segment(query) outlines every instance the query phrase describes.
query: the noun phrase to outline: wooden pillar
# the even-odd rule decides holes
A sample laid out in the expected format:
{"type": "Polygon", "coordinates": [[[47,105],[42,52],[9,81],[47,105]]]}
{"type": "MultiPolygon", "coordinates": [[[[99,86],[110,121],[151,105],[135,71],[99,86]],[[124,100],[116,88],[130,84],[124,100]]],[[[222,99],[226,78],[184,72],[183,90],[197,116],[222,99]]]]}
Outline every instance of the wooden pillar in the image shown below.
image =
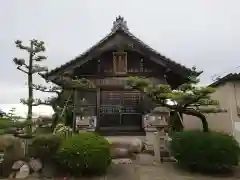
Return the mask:
{"type": "Polygon", "coordinates": [[[76,116],[77,106],[77,94],[78,92],[75,88],[73,91],[73,122],[72,123],[73,133],[76,133],[76,120],[77,114],[76,116]]]}
{"type": "Polygon", "coordinates": [[[100,127],[99,126],[100,110],[100,96],[101,92],[100,88],[97,88],[97,94],[96,99],[97,97],[96,102],[96,117],[97,115],[96,122],[96,130],[99,130],[100,127]]]}

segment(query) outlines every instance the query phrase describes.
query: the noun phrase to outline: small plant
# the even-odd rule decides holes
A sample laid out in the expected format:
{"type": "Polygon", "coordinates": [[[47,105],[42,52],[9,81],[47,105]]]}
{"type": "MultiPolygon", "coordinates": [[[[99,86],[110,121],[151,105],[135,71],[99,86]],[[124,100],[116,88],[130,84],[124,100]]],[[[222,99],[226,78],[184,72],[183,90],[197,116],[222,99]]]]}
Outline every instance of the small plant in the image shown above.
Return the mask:
{"type": "Polygon", "coordinates": [[[50,161],[52,160],[60,145],[62,139],[58,136],[54,135],[42,135],[34,138],[32,143],[29,147],[29,156],[33,157],[38,158],[43,161],[50,161]]]}
{"type": "Polygon", "coordinates": [[[72,128],[68,127],[70,126],[66,126],[63,124],[58,124],[54,130],[53,134],[54,132],[54,134],[65,138],[71,136],[73,132],[72,128]]]}
{"type": "Polygon", "coordinates": [[[237,141],[233,137],[229,135],[216,132],[209,132],[189,131],[184,132],[175,133],[172,138],[170,145],[171,150],[173,155],[177,160],[180,166],[189,170],[194,171],[205,173],[219,173],[230,172],[238,165],[239,159],[239,155],[240,149],[237,141]]]}
{"type": "Polygon", "coordinates": [[[64,171],[71,173],[74,175],[85,174],[95,174],[93,175],[105,173],[111,162],[110,153],[110,146],[107,140],[100,136],[94,133],[84,132],[85,133],[76,134],[64,140],[59,150],[56,155],[56,161],[64,171]]]}

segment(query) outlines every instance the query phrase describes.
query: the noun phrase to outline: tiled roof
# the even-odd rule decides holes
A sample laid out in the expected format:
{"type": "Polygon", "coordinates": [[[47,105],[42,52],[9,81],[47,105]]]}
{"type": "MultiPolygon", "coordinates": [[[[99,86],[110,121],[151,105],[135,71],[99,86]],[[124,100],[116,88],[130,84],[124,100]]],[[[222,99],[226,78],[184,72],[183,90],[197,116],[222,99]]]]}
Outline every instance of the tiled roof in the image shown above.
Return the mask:
{"type": "Polygon", "coordinates": [[[66,68],[71,65],[74,65],[77,61],[78,63],[79,59],[83,58],[88,55],[95,49],[106,42],[117,33],[120,32],[122,32],[132,39],[134,41],[142,45],[145,49],[154,54],[158,56],[159,58],[160,59],[166,62],[169,66],[173,66],[189,73],[194,73],[194,72],[199,75],[200,73],[193,71],[190,69],[162,55],[160,53],[153,49],[131,33],[128,29],[126,21],[121,17],[120,16],[116,18],[116,21],[115,21],[111,32],[101,40],[89,49],[72,60],[48,72],[45,76],[46,77],[58,72],[66,68]]]}
{"type": "Polygon", "coordinates": [[[225,76],[217,79],[217,80],[208,86],[212,87],[215,87],[219,85],[223,84],[230,81],[240,80],[240,73],[230,73],[225,76]]]}

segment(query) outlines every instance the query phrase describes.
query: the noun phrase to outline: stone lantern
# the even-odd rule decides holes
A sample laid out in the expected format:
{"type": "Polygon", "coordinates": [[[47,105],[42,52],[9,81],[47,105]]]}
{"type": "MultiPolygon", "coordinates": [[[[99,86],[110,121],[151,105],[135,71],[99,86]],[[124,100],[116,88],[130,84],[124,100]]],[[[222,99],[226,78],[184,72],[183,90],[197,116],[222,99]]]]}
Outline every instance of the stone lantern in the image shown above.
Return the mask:
{"type": "Polygon", "coordinates": [[[166,131],[168,130],[168,120],[170,116],[170,111],[168,108],[164,107],[158,107],[154,109],[151,114],[147,115],[144,120],[144,126],[146,133],[146,149],[154,152],[155,161],[161,161],[162,156],[164,154],[163,152],[167,151],[167,139],[168,139],[166,131]],[[161,154],[162,151],[162,155],[161,154]]]}
{"type": "Polygon", "coordinates": [[[166,122],[167,124],[170,114],[170,110],[168,108],[164,107],[156,107],[152,112],[153,116],[154,114],[156,118],[157,116],[158,121],[154,121],[157,122],[163,123],[166,122]]]}
{"type": "Polygon", "coordinates": [[[154,157],[155,161],[159,162],[163,162],[164,158],[167,157],[165,158],[169,157],[168,142],[168,120],[170,116],[170,112],[168,108],[163,107],[159,107],[155,109],[156,114],[158,114],[158,120],[156,121],[152,124],[157,130],[154,134],[154,145],[153,143],[154,151],[154,157]]]}

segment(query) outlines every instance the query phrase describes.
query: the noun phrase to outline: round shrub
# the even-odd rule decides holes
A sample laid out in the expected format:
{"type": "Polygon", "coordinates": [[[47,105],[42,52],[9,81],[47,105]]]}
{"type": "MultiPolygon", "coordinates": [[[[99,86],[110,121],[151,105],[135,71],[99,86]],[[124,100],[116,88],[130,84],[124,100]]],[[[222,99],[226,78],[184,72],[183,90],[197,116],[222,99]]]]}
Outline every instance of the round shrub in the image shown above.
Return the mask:
{"type": "Polygon", "coordinates": [[[188,170],[206,173],[230,172],[233,168],[237,166],[239,161],[239,145],[237,141],[233,137],[229,135],[217,132],[208,132],[189,131],[177,133],[173,135],[172,140],[170,144],[170,148],[172,152],[172,154],[176,159],[181,167],[188,169],[188,170]]]}
{"type": "Polygon", "coordinates": [[[81,174],[100,174],[105,173],[111,162],[110,153],[110,146],[108,141],[102,137],[96,134],[88,132],[84,132],[71,136],[73,137],[66,138],[61,145],[56,155],[56,161],[64,171],[69,172],[76,175],[81,174]]]}
{"type": "Polygon", "coordinates": [[[29,151],[28,149],[29,156],[33,157],[38,158],[43,161],[51,161],[54,157],[60,145],[62,139],[59,136],[50,134],[48,135],[40,135],[35,137],[32,142],[29,146],[29,151]]]}

